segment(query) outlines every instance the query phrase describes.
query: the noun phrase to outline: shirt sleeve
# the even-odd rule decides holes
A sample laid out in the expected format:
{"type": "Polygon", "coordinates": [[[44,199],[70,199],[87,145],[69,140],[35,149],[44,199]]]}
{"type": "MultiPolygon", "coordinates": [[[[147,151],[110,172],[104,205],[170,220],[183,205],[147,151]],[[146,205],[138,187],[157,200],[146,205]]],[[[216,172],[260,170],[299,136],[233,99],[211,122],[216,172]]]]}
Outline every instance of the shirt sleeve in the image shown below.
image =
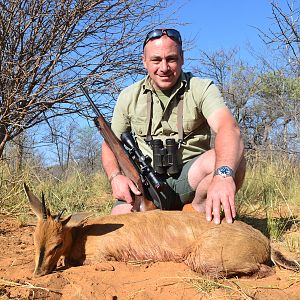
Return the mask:
{"type": "Polygon", "coordinates": [[[130,131],[130,122],[128,112],[128,108],[126,107],[127,103],[128,95],[127,96],[122,92],[121,92],[116,103],[113,113],[111,125],[111,128],[117,137],[120,139],[121,135],[123,132],[130,131]]]}
{"type": "Polygon", "coordinates": [[[202,108],[202,112],[205,118],[207,119],[212,113],[221,108],[227,107],[226,106],[226,105],[220,91],[216,85],[211,81],[210,80],[204,89],[203,96],[202,108]]]}

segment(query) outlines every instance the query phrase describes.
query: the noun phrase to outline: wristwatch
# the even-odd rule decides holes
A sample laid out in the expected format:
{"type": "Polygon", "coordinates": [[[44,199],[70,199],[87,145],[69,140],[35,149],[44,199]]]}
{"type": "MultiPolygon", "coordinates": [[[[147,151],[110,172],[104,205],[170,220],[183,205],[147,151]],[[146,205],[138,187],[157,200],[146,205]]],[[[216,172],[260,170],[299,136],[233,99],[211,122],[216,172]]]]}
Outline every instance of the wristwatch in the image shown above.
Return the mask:
{"type": "Polygon", "coordinates": [[[226,166],[222,166],[218,168],[217,168],[214,173],[214,177],[216,175],[220,175],[225,178],[230,176],[234,178],[235,174],[233,170],[230,167],[226,166]]]}

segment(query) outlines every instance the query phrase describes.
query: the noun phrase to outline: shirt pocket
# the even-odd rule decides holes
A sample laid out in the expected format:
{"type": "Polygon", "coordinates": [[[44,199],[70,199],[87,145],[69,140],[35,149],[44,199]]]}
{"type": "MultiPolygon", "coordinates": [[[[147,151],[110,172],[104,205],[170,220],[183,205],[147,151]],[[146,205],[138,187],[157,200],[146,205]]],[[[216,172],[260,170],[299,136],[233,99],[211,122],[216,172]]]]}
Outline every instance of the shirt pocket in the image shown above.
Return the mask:
{"type": "Polygon", "coordinates": [[[184,133],[187,135],[193,132],[197,131],[197,129],[206,123],[206,121],[205,117],[201,114],[202,115],[192,118],[184,118],[183,123],[183,124],[184,133]]]}
{"type": "Polygon", "coordinates": [[[133,116],[131,120],[131,124],[133,131],[136,135],[143,136],[143,137],[146,136],[148,128],[147,129],[148,124],[147,119],[146,117],[137,116],[133,116]]]}

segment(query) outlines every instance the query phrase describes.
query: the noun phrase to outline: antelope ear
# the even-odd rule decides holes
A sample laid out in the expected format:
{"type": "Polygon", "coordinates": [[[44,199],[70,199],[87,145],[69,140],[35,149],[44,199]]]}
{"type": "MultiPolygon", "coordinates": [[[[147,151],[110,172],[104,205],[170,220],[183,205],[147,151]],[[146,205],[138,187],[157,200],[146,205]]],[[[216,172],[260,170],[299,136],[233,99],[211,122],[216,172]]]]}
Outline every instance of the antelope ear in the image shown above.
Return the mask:
{"type": "Polygon", "coordinates": [[[29,201],[31,208],[35,214],[39,219],[42,219],[43,217],[42,210],[42,206],[40,200],[31,192],[25,182],[24,184],[24,189],[29,201]]]}
{"type": "Polygon", "coordinates": [[[62,224],[63,226],[67,225],[70,220],[72,217],[72,215],[70,215],[61,220],[59,220],[62,224]]]}
{"type": "Polygon", "coordinates": [[[82,225],[88,218],[92,216],[92,214],[87,212],[82,212],[80,213],[76,213],[69,216],[65,219],[61,221],[64,224],[62,225],[66,225],[69,227],[78,227],[82,225]]]}

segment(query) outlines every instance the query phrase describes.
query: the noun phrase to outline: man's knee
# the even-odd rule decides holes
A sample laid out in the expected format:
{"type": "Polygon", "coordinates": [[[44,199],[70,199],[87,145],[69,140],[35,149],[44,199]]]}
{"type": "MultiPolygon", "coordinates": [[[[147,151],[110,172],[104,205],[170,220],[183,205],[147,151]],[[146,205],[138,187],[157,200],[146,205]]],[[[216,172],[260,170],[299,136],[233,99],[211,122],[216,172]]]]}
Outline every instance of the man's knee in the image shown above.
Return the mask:
{"type": "Polygon", "coordinates": [[[189,172],[188,173],[188,180],[191,186],[195,191],[197,187],[198,187],[199,183],[209,176],[210,177],[212,178],[212,174],[214,170],[216,157],[214,149],[211,149],[200,155],[194,162],[190,168],[189,172]]]}

